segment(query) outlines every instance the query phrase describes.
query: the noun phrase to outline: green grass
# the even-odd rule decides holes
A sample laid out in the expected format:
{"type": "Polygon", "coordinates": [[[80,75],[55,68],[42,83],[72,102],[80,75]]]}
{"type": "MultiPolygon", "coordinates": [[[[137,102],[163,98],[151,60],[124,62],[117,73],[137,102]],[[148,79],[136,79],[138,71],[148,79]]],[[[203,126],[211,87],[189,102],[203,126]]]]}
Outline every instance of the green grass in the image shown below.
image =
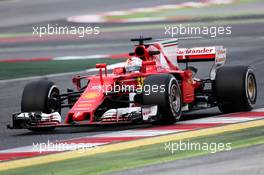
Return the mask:
{"type": "MultiPolygon", "coordinates": [[[[164,143],[160,144],[156,144],[149,146],[144,146],[132,149],[121,151],[99,154],[91,156],[75,159],[71,159],[54,163],[22,168],[16,169],[0,172],[1,175],[14,175],[12,174],[27,175],[35,174],[42,175],[49,175],[53,174],[60,175],[78,175],[99,174],[113,172],[132,168],[141,167],[147,165],[166,162],[174,160],[185,159],[191,157],[210,154],[211,151],[197,151],[193,150],[193,151],[188,150],[186,151],[176,151],[173,155],[170,151],[165,151],[164,147],[164,143]]],[[[207,143],[225,143],[223,144],[231,143],[232,149],[236,149],[264,143],[264,127],[257,127],[255,128],[246,129],[234,132],[228,132],[223,134],[210,136],[202,138],[202,137],[197,138],[183,141],[181,142],[200,143],[200,144],[207,143]]]]}
{"type": "Polygon", "coordinates": [[[71,72],[84,70],[90,68],[95,68],[95,64],[98,63],[105,63],[110,64],[120,62],[124,59],[83,59],[85,60],[81,60],[53,61],[40,61],[24,62],[2,63],[0,63],[0,80],[6,79],[10,79],[24,77],[37,76],[50,74],[59,73],[71,72]]]}

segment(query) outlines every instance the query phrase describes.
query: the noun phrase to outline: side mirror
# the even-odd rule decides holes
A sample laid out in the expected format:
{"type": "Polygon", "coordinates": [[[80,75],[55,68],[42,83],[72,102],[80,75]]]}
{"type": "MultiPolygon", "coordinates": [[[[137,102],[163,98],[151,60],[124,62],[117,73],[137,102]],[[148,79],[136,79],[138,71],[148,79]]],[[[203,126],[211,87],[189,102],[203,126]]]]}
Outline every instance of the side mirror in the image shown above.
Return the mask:
{"type": "Polygon", "coordinates": [[[75,75],[72,79],[72,82],[75,86],[78,91],[80,90],[81,86],[81,78],[78,74],[76,77],[75,75]]]}
{"type": "Polygon", "coordinates": [[[106,68],[107,64],[106,66],[106,63],[98,63],[97,65],[96,63],[96,68],[106,68]]]}
{"type": "Polygon", "coordinates": [[[99,68],[99,71],[101,84],[103,84],[103,76],[102,78],[103,74],[102,76],[102,70],[104,67],[105,71],[105,77],[107,77],[107,67],[106,63],[98,63],[100,64],[96,64],[96,68],[99,68]]]}

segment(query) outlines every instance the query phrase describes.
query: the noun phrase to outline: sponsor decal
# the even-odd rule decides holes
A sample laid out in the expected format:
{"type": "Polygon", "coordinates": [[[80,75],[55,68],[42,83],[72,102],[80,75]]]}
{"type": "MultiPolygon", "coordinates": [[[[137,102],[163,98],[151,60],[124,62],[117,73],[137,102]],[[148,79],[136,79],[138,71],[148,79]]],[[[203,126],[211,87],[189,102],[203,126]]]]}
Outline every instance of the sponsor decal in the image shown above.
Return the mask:
{"type": "Polygon", "coordinates": [[[90,92],[85,94],[82,96],[86,99],[94,99],[98,97],[99,95],[99,93],[95,92],[90,92]]]}
{"type": "Polygon", "coordinates": [[[166,41],[162,43],[163,47],[167,47],[176,46],[178,45],[178,40],[168,40],[170,41],[166,41]]]}
{"type": "Polygon", "coordinates": [[[219,62],[223,62],[227,59],[223,58],[217,58],[216,60],[217,64],[219,62]]]}
{"type": "Polygon", "coordinates": [[[78,107],[91,107],[93,105],[89,103],[81,103],[76,106],[78,107]]]}
{"type": "Polygon", "coordinates": [[[138,77],[137,80],[138,85],[137,83],[137,85],[141,87],[143,86],[144,82],[144,78],[142,77],[138,77]]]}
{"type": "Polygon", "coordinates": [[[214,54],[215,52],[215,48],[213,47],[205,47],[201,48],[193,48],[189,49],[183,48],[179,48],[179,49],[177,53],[179,55],[189,55],[204,54],[214,54]]]}
{"type": "Polygon", "coordinates": [[[85,107],[75,107],[73,111],[86,111],[91,109],[88,107],[89,108],[85,107]]]}
{"type": "Polygon", "coordinates": [[[224,50],[217,50],[217,54],[219,55],[222,54],[226,54],[226,51],[224,50]]]}
{"type": "Polygon", "coordinates": [[[215,62],[219,64],[224,63],[226,59],[226,49],[225,49],[221,47],[219,47],[216,51],[216,58],[215,62]]]}

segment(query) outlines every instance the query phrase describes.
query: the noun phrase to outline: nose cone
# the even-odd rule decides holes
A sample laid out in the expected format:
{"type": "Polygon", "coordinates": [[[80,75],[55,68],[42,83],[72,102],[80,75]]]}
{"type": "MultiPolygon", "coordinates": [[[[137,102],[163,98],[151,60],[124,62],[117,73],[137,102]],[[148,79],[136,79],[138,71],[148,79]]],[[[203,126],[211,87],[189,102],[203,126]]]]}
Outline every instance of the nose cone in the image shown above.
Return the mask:
{"type": "Polygon", "coordinates": [[[87,115],[83,112],[75,112],[73,115],[73,121],[81,121],[85,120],[86,116],[87,115]]]}

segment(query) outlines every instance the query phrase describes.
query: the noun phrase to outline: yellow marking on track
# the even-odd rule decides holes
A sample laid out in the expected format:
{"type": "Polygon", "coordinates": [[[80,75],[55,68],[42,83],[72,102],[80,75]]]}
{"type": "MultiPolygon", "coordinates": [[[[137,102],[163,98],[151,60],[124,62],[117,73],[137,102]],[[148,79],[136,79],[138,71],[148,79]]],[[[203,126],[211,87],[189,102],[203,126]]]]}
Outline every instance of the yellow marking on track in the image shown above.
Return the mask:
{"type": "Polygon", "coordinates": [[[77,158],[101,153],[105,153],[115,151],[119,151],[137,147],[141,146],[145,146],[149,145],[162,143],[172,141],[187,139],[191,138],[211,135],[220,134],[226,132],[234,131],[249,128],[255,127],[264,126],[264,118],[259,120],[251,121],[242,123],[232,124],[215,127],[196,130],[166,135],[154,137],[147,138],[131,141],[112,144],[101,146],[96,149],[89,149],[89,151],[83,152],[81,153],[77,150],[60,153],[29,158],[25,159],[9,161],[0,163],[0,171],[8,170],[18,168],[26,167],[43,164],[56,162],[61,161],[68,159],[77,158]]]}

